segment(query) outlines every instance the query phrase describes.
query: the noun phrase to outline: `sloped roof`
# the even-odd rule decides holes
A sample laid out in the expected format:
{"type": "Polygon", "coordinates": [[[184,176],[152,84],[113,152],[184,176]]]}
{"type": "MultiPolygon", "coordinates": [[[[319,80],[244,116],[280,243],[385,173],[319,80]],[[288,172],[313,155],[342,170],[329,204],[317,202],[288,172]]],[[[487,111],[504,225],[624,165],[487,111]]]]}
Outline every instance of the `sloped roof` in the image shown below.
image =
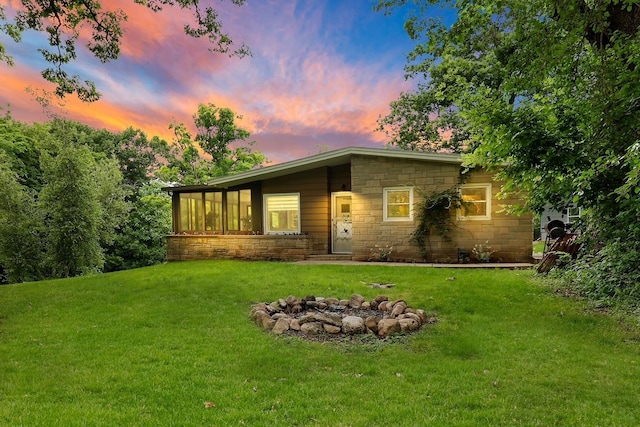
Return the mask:
{"type": "Polygon", "coordinates": [[[462,164],[461,156],[457,154],[429,153],[392,149],[356,147],[347,147],[340,149],[334,150],[291,161],[255,169],[231,175],[216,178],[210,181],[205,185],[174,187],[165,188],[165,190],[195,191],[209,188],[226,188],[263,180],[284,176],[317,168],[335,166],[350,163],[352,156],[356,155],[418,160],[454,164],[462,164]]]}

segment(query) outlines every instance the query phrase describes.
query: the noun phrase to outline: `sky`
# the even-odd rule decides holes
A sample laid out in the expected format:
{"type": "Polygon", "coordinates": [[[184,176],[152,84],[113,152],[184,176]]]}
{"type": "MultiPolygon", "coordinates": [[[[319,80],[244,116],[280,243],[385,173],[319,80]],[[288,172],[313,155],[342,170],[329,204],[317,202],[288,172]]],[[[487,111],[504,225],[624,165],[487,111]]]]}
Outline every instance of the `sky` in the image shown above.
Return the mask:
{"type": "MultiPolygon", "coordinates": [[[[171,7],[156,14],[130,0],[109,0],[102,3],[125,10],[128,15],[120,58],[103,65],[83,49],[69,71],[94,81],[102,95],[101,100],[88,105],[68,96],[61,106],[51,106],[46,112],[35,99],[39,89],[52,87],[39,75],[46,65],[37,49],[44,41],[43,35],[33,32],[25,33],[22,43],[17,44],[0,32],[0,40],[16,63],[12,68],[1,62],[0,108],[9,109],[13,118],[28,122],[43,122],[54,114],[98,128],[118,132],[130,127],[142,129],[149,137],[157,135],[171,142],[170,123],[184,123],[191,128],[198,105],[211,103],[219,107],[228,107],[241,116],[238,125],[251,133],[250,141],[256,141],[253,149],[264,153],[271,164],[347,146],[384,147],[388,141],[386,135],[375,131],[379,116],[388,114],[390,103],[403,91],[411,90],[415,83],[404,79],[406,56],[415,45],[402,28],[407,13],[400,10],[390,17],[373,10],[374,0],[251,0],[241,7],[233,6],[230,1],[202,1],[218,8],[226,32],[237,42],[245,42],[253,52],[253,56],[240,58],[208,52],[208,41],[193,39],[184,34],[183,25],[189,21],[190,12],[171,7]]],[[[16,0],[0,0],[9,11],[16,0]]]]}

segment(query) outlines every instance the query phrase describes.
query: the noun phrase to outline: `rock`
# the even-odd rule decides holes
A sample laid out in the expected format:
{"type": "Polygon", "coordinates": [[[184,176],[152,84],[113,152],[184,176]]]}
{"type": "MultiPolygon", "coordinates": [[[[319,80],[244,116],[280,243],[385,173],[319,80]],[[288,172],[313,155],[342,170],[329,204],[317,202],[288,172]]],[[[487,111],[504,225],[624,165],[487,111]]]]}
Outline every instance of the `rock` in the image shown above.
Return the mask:
{"type": "Polygon", "coordinates": [[[342,329],[345,334],[360,334],[366,332],[366,327],[364,319],[360,317],[356,316],[347,316],[342,319],[342,329]]]}
{"type": "Polygon", "coordinates": [[[289,327],[291,330],[300,331],[301,329],[301,325],[298,319],[291,319],[291,321],[289,327]]]}
{"type": "Polygon", "coordinates": [[[405,313],[416,313],[416,310],[410,307],[408,307],[405,309],[405,313]]]}
{"type": "Polygon", "coordinates": [[[336,298],[327,298],[324,300],[324,304],[325,303],[329,306],[335,305],[339,305],[340,301],[336,298]]]}
{"type": "Polygon", "coordinates": [[[371,307],[371,306],[370,302],[366,301],[362,303],[361,309],[365,310],[369,310],[371,307]]]}
{"type": "Polygon", "coordinates": [[[400,316],[399,315],[399,320],[402,319],[406,319],[408,318],[413,319],[420,324],[422,324],[423,323],[419,316],[417,314],[408,312],[405,312],[405,313],[400,316]]]}
{"type": "Polygon", "coordinates": [[[428,318],[424,310],[420,309],[419,309],[415,311],[417,312],[416,313],[420,319],[420,320],[422,324],[426,324],[428,319],[428,318]]]}
{"type": "Polygon", "coordinates": [[[281,318],[289,318],[289,315],[285,313],[276,313],[271,316],[275,321],[279,320],[281,318]]]}
{"type": "Polygon", "coordinates": [[[402,301],[398,301],[393,307],[391,314],[392,317],[396,317],[404,313],[404,311],[407,307],[407,306],[406,302],[402,301]]]}
{"type": "Polygon", "coordinates": [[[311,301],[315,301],[316,299],[316,297],[312,295],[309,295],[304,298],[306,302],[311,301]]]}
{"type": "Polygon", "coordinates": [[[378,308],[379,311],[387,311],[387,301],[383,301],[379,303],[378,308]]]}
{"type": "Polygon", "coordinates": [[[302,312],[303,309],[301,304],[297,303],[297,304],[292,305],[290,311],[292,313],[298,313],[302,312]]]}
{"type": "Polygon", "coordinates": [[[283,309],[287,308],[287,304],[288,305],[285,299],[278,299],[277,303],[280,308],[283,309]]]}
{"type": "Polygon", "coordinates": [[[349,300],[344,299],[339,301],[339,305],[345,306],[345,307],[349,306],[349,300]]]}
{"type": "Polygon", "coordinates": [[[256,313],[260,311],[267,312],[266,304],[263,303],[253,306],[249,314],[249,317],[253,320],[255,321],[256,319],[256,313]]]}
{"type": "Polygon", "coordinates": [[[365,324],[368,329],[374,333],[377,333],[378,329],[378,323],[379,319],[373,316],[370,316],[365,319],[365,324]]]}
{"type": "Polygon", "coordinates": [[[395,333],[401,332],[401,327],[399,321],[396,319],[383,319],[378,322],[378,336],[382,337],[386,337],[395,333]]]}
{"type": "Polygon", "coordinates": [[[304,324],[312,322],[318,322],[330,324],[336,326],[342,326],[342,318],[340,314],[334,313],[326,313],[312,312],[304,315],[299,319],[300,324],[304,324]]]}
{"type": "Polygon", "coordinates": [[[307,308],[318,308],[319,304],[321,304],[316,301],[307,301],[306,304],[307,308]]]}
{"type": "Polygon", "coordinates": [[[340,327],[328,324],[323,324],[324,331],[330,334],[337,334],[341,332],[341,328],[340,327]]]}
{"type": "Polygon", "coordinates": [[[274,334],[280,335],[290,329],[290,323],[291,319],[286,317],[280,317],[275,323],[275,324],[271,330],[274,334]]]}
{"type": "Polygon", "coordinates": [[[317,335],[323,333],[324,331],[323,323],[319,322],[308,322],[310,323],[305,323],[301,325],[301,331],[306,334],[309,335],[317,335]]]}
{"type": "Polygon", "coordinates": [[[376,310],[378,309],[378,305],[379,305],[377,301],[374,300],[370,302],[370,307],[371,309],[376,310]]]}
{"type": "Polygon", "coordinates": [[[406,332],[414,331],[419,329],[420,328],[420,324],[417,320],[410,318],[404,318],[400,320],[399,321],[401,331],[406,332]]]}
{"type": "Polygon", "coordinates": [[[361,295],[357,294],[353,294],[350,299],[349,302],[349,306],[352,308],[356,309],[360,309],[362,305],[363,302],[365,302],[365,298],[361,295]]]}
{"type": "Polygon", "coordinates": [[[327,308],[328,307],[326,303],[324,302],[320,302],[318,305],[318,309],[323,310],[327,308]]]}
{"type": "Polygon", "coordinates": [[[377,295],[374,300],[379,304],[384,301],[388,301],[388,296],[382,295],[377,295]]]}
{"type": "Polygon", "coordinates": [[[286,303],[290,306],[292,306],[298,303],[298,301],[296,297],[292,295],[289,295],[286,299],[286,303]]]}
{"type": "Polygon", "coordinates": [[[267,310],[271,313],[279,312],[282,311],[282,310],[277,301],[271,303],[267,306],[267,310]]]}

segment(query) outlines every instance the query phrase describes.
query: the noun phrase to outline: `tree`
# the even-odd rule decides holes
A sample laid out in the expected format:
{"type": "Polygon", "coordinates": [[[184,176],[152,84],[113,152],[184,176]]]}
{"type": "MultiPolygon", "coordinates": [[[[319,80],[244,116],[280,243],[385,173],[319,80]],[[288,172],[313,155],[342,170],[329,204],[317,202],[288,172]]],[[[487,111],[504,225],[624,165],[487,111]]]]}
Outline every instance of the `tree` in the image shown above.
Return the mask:
{"type": "Polygon", "coordinates": [[[43,258],[42,225],[40,212],[36,207],[35,195],[33,191],[18,182],[18,175],[9,168],[10,160],[4,152],[0,151],[0,185],[3,190],[0,194],[0,267],[3,268],[9,282],[20,282],[40,279],[42,275],[43,258]]]}
{"type": "MultiPolygon", "coordinates": [[[[640,3],[636,0],[567,1],[551,0],[522,0],[438,1],[421,2],[405,25],[408,33],[418,44],[410,55],[406,70],[410,77],[424,77],[416,92],[403,94],[391,107],[391,114],[379,121],[381,129],[390,132],[392,144],[409,149],[452,149],[466,152],[466,162],[497,169],[498,175],[507,181],[504,192],[524,190],[530,195],[527,207],[537,209],[548,203],[561,207],[569,201],[584,207],[588,215],[589,235],[595,237],[592,251],[627,240],[633,244],[620,245],[616,256],[640,248],[640,227],[628,227],[639,222],[640,204],[638,200],[640,152],[640,45],[640,3]],[[456,11],[457,20],[449,25],[430,11],[435,6],[456,11]]],[[[388,13],[410,2],[405,0],[379,1],[378,9],[388,13]]]]}
{"type": "Polygon", "coordinates": [[[113,244],[107,247],[105,271],[110,271],[142,267],[157,264],[166,260],[166,243],[165,238],[171,231],[172,220],[171,215],[171,198],[161,190],[162,185],[158,182],[151,181],[140,188],[135,199],[130,202],[131,209],[128,214],[124,224],[115,237],[113,244]]]}
{"type": "MultiPolygon", "coordinates": [[[[120,48],[124,35],[121,25],[128,17],[122,9],[109,9],[107,1],[93,0],[22,0],[19,5],[11,4],[15,16],[9,18],[4,9],[8,6],[0,5],[0,31],[8,35],[16,42],[21,42],[22,35],[27,29],[46,33],[49,48],[37,49],[51,66],[42,71],[42,77],[56,85],[55,94],[60,97],[75,93],[82,101],[96,101],[100,95],[94,83],[77,75],[69,75],[65,68],[67,64],[77,59],[78,53],[76,45],[82,35],[89,35],[86,47],[97,59],[104,63],[119,58],[120,48]]],[[[216,10],[210,6],[203,7],[202,0],[133,0],[134,3],[158,13],[167,6],[193,11],[194,22],[186,24],[184,28],[186,35],[197,38],[206,37],[211,44],[210,51],[244,56],[251,53],[245,45],[234,48],[232,38],[222,30],[222,24],[216,10]]],[[[0,60],[12,65],[14,60],[7,52],[6,47],[0,42],[0,60]]],[[[245,0],[231,0],[231,3],[239,6],[244,4],[245,0]]]]}
{"type": "Polygon", "coordinates": [[[197,111],[192,117],[198,131],[194,139],[183,123],[169,125],[174,131],[175,137],[173,143],[164,154],[168,162],[155,173],[157,177],[166,182],[179,182],[184,185],[201,184],[205,183],[211,178],[252,169],[260,166],[265,162],[265,157],[262,153],[252,151],[251,147],[255,142],[250,142],[246,145],[239,145],[251,136],[249,132],[236,126],[235,119],[242,118],[228,108],[217,107],[213,104],[200,104],[197,111]],[[210,156],[210,160],[206,158],[202,154],[210,156]]]}

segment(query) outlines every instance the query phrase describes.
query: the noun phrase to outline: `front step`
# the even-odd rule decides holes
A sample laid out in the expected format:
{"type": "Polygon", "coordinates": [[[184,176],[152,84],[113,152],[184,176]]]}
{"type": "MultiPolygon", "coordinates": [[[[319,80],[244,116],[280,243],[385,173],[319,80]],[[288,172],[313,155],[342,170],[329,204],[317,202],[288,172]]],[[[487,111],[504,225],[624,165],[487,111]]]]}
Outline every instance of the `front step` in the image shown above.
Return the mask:
{"type": "Polygon", "coordinates": [[[352,254],[315,254],[313,255],[306,255],[304,260],[325,261],[352,261],[352,254]]]}

